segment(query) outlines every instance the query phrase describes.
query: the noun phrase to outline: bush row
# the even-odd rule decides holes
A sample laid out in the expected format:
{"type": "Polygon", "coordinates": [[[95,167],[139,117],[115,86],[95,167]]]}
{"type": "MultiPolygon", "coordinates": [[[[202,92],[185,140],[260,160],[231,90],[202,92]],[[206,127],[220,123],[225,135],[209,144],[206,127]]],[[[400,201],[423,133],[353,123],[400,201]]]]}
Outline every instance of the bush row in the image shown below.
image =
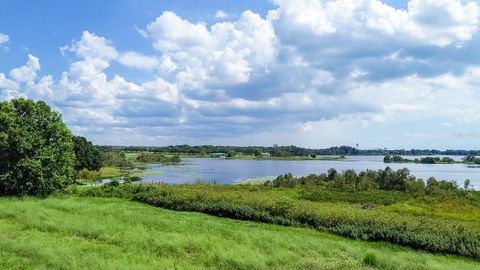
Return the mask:
{"type": "Polygon", "coordinates": [[[313,188],[317,187],[347,191],[373,191],[377,190],[390,191],[400,191],[418,195],[422,195],[426,194],[433,195],[458,194],[462,194],[466,191],[471,189],[470,180],[466,181],[463,188],[460,188],[455,181],[438,180],[431,176],[426,182],[422,179],[418,179],[410,174],[410,171],[406,168],[400,169],[396,171],[388,167],[383,170],[368,170],[357,173],[351,169],[339,172],[332,168],[327,173],[315,174],[311,174],[307,176],[295,177],[290,173],[276,177],[273,181],[266,181],[263,185],[273,187],[295,187],[299,186],[313,188]]]}

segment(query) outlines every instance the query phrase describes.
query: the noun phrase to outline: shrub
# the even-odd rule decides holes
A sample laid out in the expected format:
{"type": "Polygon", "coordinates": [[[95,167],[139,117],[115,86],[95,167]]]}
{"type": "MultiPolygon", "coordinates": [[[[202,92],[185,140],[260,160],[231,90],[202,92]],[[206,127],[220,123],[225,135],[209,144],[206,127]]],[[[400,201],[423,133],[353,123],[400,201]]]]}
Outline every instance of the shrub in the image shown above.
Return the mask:
{"type": "Polygon", "coordinates": [[[379,265],[379,261],[375,254],[371,253],[366,253],[363,259],[363,263],[368,266],[374,267],[378,267],[379,265]]]}
{"type": "Polygon", "coordinates": [[[82,179],[95,180],[101,177],[101,173],[97,171],[91,171],[85,168],[85,169],[80,170],[77,175],[78,178],[82,179]]]}
{"type": "Polygon", "coordinates": [[[137,176],[133,176],[129,178],[131,179],[130,180],[133,182],[141,181],[141,177],[137,176]]]}

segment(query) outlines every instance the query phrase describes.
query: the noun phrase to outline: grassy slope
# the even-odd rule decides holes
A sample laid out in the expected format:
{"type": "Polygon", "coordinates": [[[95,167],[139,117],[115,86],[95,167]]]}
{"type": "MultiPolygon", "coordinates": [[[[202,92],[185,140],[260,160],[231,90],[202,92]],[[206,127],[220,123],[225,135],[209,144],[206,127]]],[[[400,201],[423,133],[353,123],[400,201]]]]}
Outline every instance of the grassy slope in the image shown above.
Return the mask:
{"type": "Polygon", "coordinates": [[[55,197],[43,200],[37,199],[0,199],[0,269],[199,269],[212,268],[229,269],[371,269],[363,264],[366,253],[375,254],[380,269],[480,269],[478,262],[453,256],[432,255],[384,243],[372,243],[345,239],[308,229],[295,228],[218,218],[196,213],[175,212],[120,199],[96,198],[55,197]]]}
{"type": "Polygon", "coordinates": [[[96,188],[71,188],[73,194],[97,197],[116,197],[131,198],[137,201],[173,210],[196,211],[218,216],[277,224],[285,224],[305,226],[316,228],[356,239],[387,241],[434,252],[456,254],[480,259],[480,199],[477,193],[471,192],[460,197],[426,196],[416,197],[400,192],[342,192],[330,190],[293,188],[270,188],[262,186],[234,185],[122,185],[117,187],[107,186],[96,188]]]}

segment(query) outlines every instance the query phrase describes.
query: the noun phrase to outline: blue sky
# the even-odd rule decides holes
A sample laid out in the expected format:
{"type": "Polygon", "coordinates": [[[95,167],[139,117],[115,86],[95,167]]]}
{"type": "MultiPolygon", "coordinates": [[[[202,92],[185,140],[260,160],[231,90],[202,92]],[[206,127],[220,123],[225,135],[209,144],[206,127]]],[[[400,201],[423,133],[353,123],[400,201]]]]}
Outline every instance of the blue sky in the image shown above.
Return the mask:
{"type": "Polygon", "coordinates": [[[62,113],[64,119],[74,133],[85,136],[98,144],[145,145],[191,144],[280,145],[292,144],[309,147],[322,147],[360,144],[360,148],[407,148],[472,149],[479,147],[480,129],[480,38],[478,34],[480,15],[480,2],[472,0],[421,0],[399,1],[358,0],[188,1],[112,1],[20,1],[0,1],[0,100],[22,97],[45,101],[62,113]]]}

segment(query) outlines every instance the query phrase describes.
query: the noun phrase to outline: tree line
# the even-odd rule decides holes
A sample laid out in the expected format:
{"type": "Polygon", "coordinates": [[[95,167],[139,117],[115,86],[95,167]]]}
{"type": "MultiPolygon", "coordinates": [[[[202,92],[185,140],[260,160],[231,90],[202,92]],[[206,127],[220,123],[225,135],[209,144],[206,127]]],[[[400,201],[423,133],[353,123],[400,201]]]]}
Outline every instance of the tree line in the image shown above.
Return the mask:
{"type": "Polygon", "coordinates": [[[470,156],[480,156],[480,150],[446,150],[444,151],[432,149],[412,149],[408,150],[402,149],[397,150],[379,149],[369,149],[363,150],[348,146],[339,146],[321,149],[316,149],[304,148],[291,145],[289,146],[281,146],[277,145],[269,146],[226,146],[204,145],[185,145],[155,146],[100,146],[100,149],[108,151],[113,149],[127,151],[152,152],[156,152],[178,154],[185,154],[205,156],[214,153],[239,153],[247,155],[253,155],[257,152],[269,153],[274,157],[306,156],[319,155],[382,155],[407,155],[411,156],[428,155],[447,155],[470,156]]]}

